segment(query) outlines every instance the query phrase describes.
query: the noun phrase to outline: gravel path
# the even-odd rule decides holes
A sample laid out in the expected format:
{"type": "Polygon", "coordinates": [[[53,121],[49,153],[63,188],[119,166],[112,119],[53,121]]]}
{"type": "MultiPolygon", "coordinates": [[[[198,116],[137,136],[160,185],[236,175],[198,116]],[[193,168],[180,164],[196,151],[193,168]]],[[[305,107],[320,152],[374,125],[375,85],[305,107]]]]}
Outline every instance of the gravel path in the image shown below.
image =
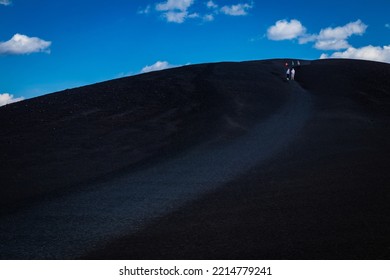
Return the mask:
{"type": "Polygon", "coordinates": [[[276,153],[289,144],[298,134],[310,115],[310,97],[296,82],[291,82],[291,94],[289,99],[280,110],[254,127],[247,133],[231,142],[220,145],[204,144],[195,148],[179,157],[127,175],[117,179],[99,184],[82,193],[76,193],[41,204],[24,211],[0,218],[0,259],[71,259],[78,258],[89,250],[123,234],[134,232],[146,223],[175,209],[230,180],[258,164],[269,159],[276,153]]]}

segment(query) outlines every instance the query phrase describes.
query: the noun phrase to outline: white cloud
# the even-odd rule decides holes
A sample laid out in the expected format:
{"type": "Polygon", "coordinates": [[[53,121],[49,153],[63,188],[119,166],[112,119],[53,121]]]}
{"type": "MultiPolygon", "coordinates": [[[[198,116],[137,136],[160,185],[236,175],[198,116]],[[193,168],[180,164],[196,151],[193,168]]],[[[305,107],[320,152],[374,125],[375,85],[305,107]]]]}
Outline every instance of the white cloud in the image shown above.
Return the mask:
{"type": "Polygon", "coordinates": [[[208,8],[213,9],[217,9],[218,7],[219,6],[212,1],[208,1],[206,5],[207,5],[208,8]]]}
{"type": "Polygon", "coordinates": [[[210,22],[214,20],[214,15],[212,14],[205,14],[207,15],[203,16],[203,20],[206,22],[210,22]]]}
{"type": "Polygon", "coordinates": [[[194,2],[194,0],[166,0],[168,1],[164,3],[160,3],[156,5],[156,10],[161,11],[171,11],[176,10],[183,11],[187,11],[187,10],[194,2]]]}
{"type": "Polygon", "coordinates": [[[367,29],[367,25],[360,20],[346,24],[346,25],[333,28],[329,27],[324,29],[321,29],[319,34],[308,34],[305,27],[301,23],[300,21],[294,19],[289,22],[286,20],[280,20],[276,22],[276,24],[268,28],[267,33],[268,40],[287,40],[298,39],[300,44],[305,44],[310,42],[314,42],[314,47],[319,50],[341,50],[350,48],[351,46],[348,41],[349,38],[354,35],[363,35],[367,29]]]}
{"type": "Polygon", "coordinates": [[[151,5],[149,5],[146,7],[141,9],[141,7],[138,11],[138,14],[149,14],[151,11],[151,5]]]}
{"type": "Polygon", "coordinates": [[[224,6],[221,8],[221,12],[227,15],[234,16],[244,16],[248,14],[248,10],[252,8],[253,8],[253,4],[236,4],[238,5],[224,6]]]}
{"type": "Polygon", "coordinates": [[[198,18],[201,16],[197,13],[191,13],[193,14],[189,14],[188,17],[189,18],[198,18]]]}
{"type": "Polygon", "coordinates": [[[4,5],[7,6],[11,4],[11,1],[9,0],[0,0],[0,5],[4,5]]]}
{"type": "Polygon", "coordinates": [[[298,37],[299,44],[305,44],[307,43],[316,41],[317,35],[311,34],[306,34],[306,33],[298,37]]]}
{"type": "Polygon", "coordinates": [[[167,69],[171,68],[178,67],[178,66],[173,65],[166,61],[158,61],[154,64],[149,66],[150,65],[145,66],[141,71],[141,73],[146,73],[154,71],[158,71],[167,69]]]}
{"type": "Polygon", "coordinates": [[[156,10],[162,12],[163,12],[163,16],[167,19],[168,22],[178,23],[182,23],[189,17],[194,14],[189,15],[188,9],[193,5],[194,1],[195,0],[168,0],[165,2],[163,2],[156,5],[156,10]]]}
{"type": "Polygon", "coordinates": [[[13,95],[12,95],[8,93],[2,93],[4,94],[0,94],[0,106],[2,106],[13,103],[18,102],[24,100],[24,98],[22,97],[18,98],[14,98],[13,95]]]}
{"type": "MultiPolygon", "coordinates": [[[[244,16],[248,14],[248,10],[254,7],[253,1],[250,3],[241,3],[234,5],[226,5],[220,8],[220,6],[214,0],[204,1],[202,5],[194,5],[195,0],[167,0],[162,2],[156,3],[154,6],[155,11],[159,12],[162,16],[167,22],[178,23],[184,23],[188,19],[199,19],[205,22],[210,22],[214,20],[216,15],[223,14],[231,16],[244,16]]],[[[151,7],[150,5],[145,8],[140,9],[137,14],[147,14],[151,13],[151,7]]]]}
{"type": "MultiPolygon", "coordinates": [[[[390,45],[381,47],[382,46],[373,46],[371,45],[358,48],[351,46],[347,39],[354,35],[363,35],[369,27],[360,20],[353,22],[351,22],[343,26],[339,26],[334,28],[329,27],[327,28],[321,29],[319,34],[308,34],[305,27],[297,20],[292,20],[289,22],[286,20],[280,20],[276,22],[276,24],[268,28],[267,33],[267,37],[271,40],[287,40],[298,39],[300,44],[305,44],[310,42],[314,42],[314,47],[319,50],[332,51],[338,51],[331,54],[323,53],[320,58],[322,59],[329,58],[345,58],[377,61],[390,63],[390,45]]],[[[385,27],[390,28],[390,24],[386,24],[385,27]]]]}
{"type": "Polygon", "coordinates": [[[316,38],[315,48],[321,50],[335,50],[346,49],[352,46],[346,40],[353,35],[363,35],[368,27],[361,20],[357,20],[357,21],[349,23],[343,26],[334,28],[326,28],[321,30],[319,34],[316,38]]]}
{"type": "Polygon", "coordinates": [[[20,34],[16,34],[8,41],[4,42],[0,42],[0,54],[13,54],[17,55],[24,54],[28,54],[38,52],[43,52],[50,53],[49,47],[51,46],[51,41],[45,41],[39,38],[35,37],[29,37],[25,35],[20,34]]]}
{"type": "Polygon", "coordinates": [[[295,39],[306,34],[306,29],[301,23],[301,22],[293,18],[290,22],[286,20],[280,20],[276,22],[273,26],[269,27],[267,31],[267,35],[268,39],[277,41],[282,40],[290,40],[295,39]]]}
{"type": "Polygon", "coordinates": [[[188,16],[188,12],[185,11],[183,12],[169,11],[164,14],[164,15],[168,22],[179,23],[183,23],[187,17],[188,16]]]}
{"type": "Polygon", "coordinates": [[[360,35],[364,34],[367,28],[367,24],[366,26],[361,20],[358,20],[354,22],[351,22],[345,25],[340,27],[332,28],[329,27],[321,30],[319,35],[318,36],[318,40],[341,39],[345,39],[353,35],[360,35]]]}
{"type": "Polygon", "coordinates": [[[315,43],[314,47],[319,50],[337,50],[346,49],[352,46],[346,41],[348,40],[342,40],[334,39],[332,40],[319,40],[315,43]]]}
{"type": "Polygon", "coordinates": [[[330,55],[324,54],[322,54],[320,58],[322,59],[327,58],[342,58],[359,59],[377,61],[390,63],[390,45],[382,47],[369,45],[361,48],[356,48],[350,47],[346,50],[343,52],[336,52],[330,55]]]}
{"type": "Polygon", "coordinates": [[[252,4],[245,3],[241,3],[233,5],[226,5],[220,8],[219,9],[220,6],[213,1],[208,1],[206,4],[207,8],[212,12],[203,16],[203,21],[212,21],[215,19],[215,15],[222,14],[230,16],[244,16],[248,14],[248,10],[252,9],[254,5],[252,0],[252,4]]]}

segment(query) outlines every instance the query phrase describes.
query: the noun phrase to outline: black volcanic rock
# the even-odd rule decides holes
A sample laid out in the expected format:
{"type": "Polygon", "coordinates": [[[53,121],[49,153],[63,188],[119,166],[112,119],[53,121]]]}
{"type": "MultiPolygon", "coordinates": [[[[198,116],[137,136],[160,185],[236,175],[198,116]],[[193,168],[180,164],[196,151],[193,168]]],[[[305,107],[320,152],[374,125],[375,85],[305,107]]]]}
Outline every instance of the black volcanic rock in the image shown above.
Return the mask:
{"type": "Polygon", "coordinates": [[[390,141],[390,64],[350,60],[321,60],[297,67],[296,79],[312,97],[313,103],[312,115],[296,141],[266,164],[261,164],[217,190],[190,204],[145,226],[142,230],[111,242],[83,257],[87,259],[319,259],[390,259],[390,141]]]}
{"type": "Polygon", "coordinates": [[[291,59],[194,65],[115,80],[44,96],[0,108],[0,172],[1,180],[0,199],[2,214],[0,218],[0,258],[123,259],[390,259],[390,143],[390,64],[351,60],[303,61],[296,69],[296,81],[286,81],[284,63],[291,59]]]}
{"type": "Polygon", "coordinates": [[[388,112],[390,101],[390,77],[389,64],[355,60],[332,59],[328,60],[313,61],[309,67],[297,67],[297,81],[305,88],[316,94],[324,96],[333,97],[337,100],[337,104],[343,109],[347,105],[353,106],[355,109],[366,112],[369,110],[372,112],[381,110],[383,114],[388,112]],[[342,104],[344,100],[347,104],[342,104]]]}
{"type": "Polygon", "coordinates": [[[1,211],[9,210],[18,205],[23,205],[50,194],[57,195],[62,192],[81,190],[83,185],[93,180],[99,180],[125,172],[181,152],[190,146],[212,137],[230,138],[243,132],[243,127],[248,127],[277,108],[286,96],[284,92],[287,86],[282,80],[283,70],[278,62],[270,62],[263,62],[210,64],[189,66],[114,80],[83,87],[63,91],[5,106],[0,108],[0,122],[2,126],[0,132],[0,176],[2,180],[0,192],[1,211]]]}

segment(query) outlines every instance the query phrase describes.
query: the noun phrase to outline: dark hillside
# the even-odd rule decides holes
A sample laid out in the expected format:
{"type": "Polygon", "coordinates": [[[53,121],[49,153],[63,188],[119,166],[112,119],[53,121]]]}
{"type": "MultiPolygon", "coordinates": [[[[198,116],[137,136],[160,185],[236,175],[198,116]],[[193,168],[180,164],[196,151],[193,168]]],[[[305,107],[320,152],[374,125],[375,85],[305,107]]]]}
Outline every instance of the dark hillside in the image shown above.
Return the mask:
{"type": "Polygon", "coordinates": [[[390,68],[389,64],[349,60],[320,60],[297,68],[296,80],[312,97],[312,115],[294,143],[265,164],[261,164],[214,192],[172,213],[154,221],[138,232],[116,240],[84,257],[98,259],[296,259],[390,259],[390,68]]]}
{"type": "Polygon", "coordinates": [[[390,64],[350,60],[334,60],[304,61],[296,69],[296,81],[286,81],[284,59],[235,63],[220,63],[189,66],[125,78],[51,94],[0,108],[0,174],[1,178],[0,259],[364,259],[390,259],[390,64]]]}
{"type": "Polygon", "coordinates": [[[390,93],[388,90],[390,87],[390,75],[389,64],[383,63],[375,63],[368,61],[332,59],[328,60],[313,61],[308,68],[308,66],[297,67],[297,81],[305,88],[318,95],[335,98],[337,102],[332,101],[334,105],[345,106],[354,104],[357,110],[361,109],[372,113],[380,111],[384,113],[388,110],[390,102],[390,93]]]}
{"type": "Polygon", "coordinates": [[[286,96],[284,90],[287,86],[282,80],[283,71],[278,63],[266,62],[226,63],[189,66],[120,79],[55,93],[6,106],[0,108],[0,157],[0,175],[1,179],[0,198],[1,210],[9,210],[17,205],[24,205],[47,194],[58,194],[63,191],[80,190],[82,184],[109,176],[114,176],[132,169],[181,152],[189,147],[212,137],[223,139],[239,135],[258,120],[276,110],[286,96]]]}

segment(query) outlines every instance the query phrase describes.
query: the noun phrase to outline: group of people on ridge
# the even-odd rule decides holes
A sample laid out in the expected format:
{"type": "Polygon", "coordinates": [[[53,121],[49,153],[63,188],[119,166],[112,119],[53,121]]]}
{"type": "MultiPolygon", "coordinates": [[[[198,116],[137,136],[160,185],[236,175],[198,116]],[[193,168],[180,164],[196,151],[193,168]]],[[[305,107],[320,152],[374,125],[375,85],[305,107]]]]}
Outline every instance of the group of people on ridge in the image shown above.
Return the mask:
{"type": "MultiPolygon", "coordinates": [[[[295,76],[294,61],[292,61],[291,68],[290,68],[288,63],[286,61],[285,65],[287,69],[286,74],[287,81],[288,80],[295,80],[295,76]]],[[[297,65],[299,66],[300,65],[300,61],[297,61],[297,65]]]]}

